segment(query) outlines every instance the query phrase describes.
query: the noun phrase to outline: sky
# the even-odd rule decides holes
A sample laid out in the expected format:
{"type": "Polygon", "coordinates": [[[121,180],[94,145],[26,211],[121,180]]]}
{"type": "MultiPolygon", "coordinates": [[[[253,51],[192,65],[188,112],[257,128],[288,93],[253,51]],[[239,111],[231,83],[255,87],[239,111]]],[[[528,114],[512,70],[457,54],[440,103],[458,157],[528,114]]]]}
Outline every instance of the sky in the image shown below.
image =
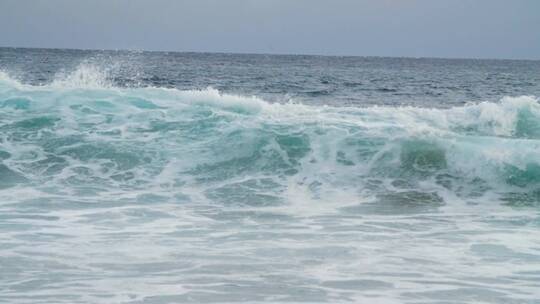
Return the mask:
{"type": "Polygon", "coordinates": [[[0,0],[0,46],[59,48],[157,50],[247,53],[344,55],[408,57],[483,58],[540,59],[540,0],[296,0],[44,0],[0,0]]]}

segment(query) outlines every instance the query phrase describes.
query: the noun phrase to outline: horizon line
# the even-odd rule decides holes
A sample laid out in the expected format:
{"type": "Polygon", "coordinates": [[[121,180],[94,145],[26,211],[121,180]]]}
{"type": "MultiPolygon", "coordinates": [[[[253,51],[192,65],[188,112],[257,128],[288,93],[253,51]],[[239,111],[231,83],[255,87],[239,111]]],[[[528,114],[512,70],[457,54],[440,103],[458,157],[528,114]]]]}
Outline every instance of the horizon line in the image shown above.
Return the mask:
{"type": "Polygon", "coordinates": [[[293,56],[316,57],[347,57],[370,58],[381,58],[404,59],[424,59],[447,60],[482,60],[491,61],[495,60],[508,61],[540,61],[540,58],[536,59],[526,58],[502,58],[480,57],[449,57],[427,56],[413,57],[415,56],[396,56],[374,55],[340,55],[336,54],[332,55],[326,54],[314,54],[292,53],[280,53],[252,52],[238,52],[216,51],[204,51],[170,50],[160,50],[119,48],[115,49],[109,48],[102,48],[104,49],[94,48],[64,47],[45,47],[23,46],[4,46],[0,45],[0,49],[26,49],[49,50],[83,51],[121,52],[138,52],[161,53],[197,54],[246,55],[273,56],[293,56]]]}

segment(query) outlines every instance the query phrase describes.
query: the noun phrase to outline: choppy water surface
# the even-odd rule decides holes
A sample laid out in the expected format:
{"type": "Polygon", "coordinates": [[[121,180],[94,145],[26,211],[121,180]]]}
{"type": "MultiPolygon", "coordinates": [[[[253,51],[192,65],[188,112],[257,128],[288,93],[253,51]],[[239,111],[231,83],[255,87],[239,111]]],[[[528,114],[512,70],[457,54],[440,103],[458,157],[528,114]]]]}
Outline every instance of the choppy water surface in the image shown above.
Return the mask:
{"type": "Polygon", "coordinates": [[[540,101],[540,62],[506,61],[152,53],[0,49],[0,302],[23,303],[348,302],[371,303],[540,303],[540,101]]]}

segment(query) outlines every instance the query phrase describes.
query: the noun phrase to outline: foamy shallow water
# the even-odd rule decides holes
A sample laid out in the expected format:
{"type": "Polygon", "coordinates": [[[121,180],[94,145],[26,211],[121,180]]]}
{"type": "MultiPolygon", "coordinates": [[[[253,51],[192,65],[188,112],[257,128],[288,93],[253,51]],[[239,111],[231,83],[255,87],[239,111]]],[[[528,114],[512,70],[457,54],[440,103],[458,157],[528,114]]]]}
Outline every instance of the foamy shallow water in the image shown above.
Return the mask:
{"type": "Polygon", "coordinates": [[[403,106],[325,106],[293,102],[268,103],[262,98],[223,93],[216,89],[188,90],[153,87],[117,87],[97,66],[85,65],[44,85],[28,85],[3,72],[0,77],[0,301],[11,303],[139,303],[274,302],[444,303],[538,303],[540,296],[540,119],[540,104],[535,96],[506,97],[499,100],[442,108],[403,106]]]}

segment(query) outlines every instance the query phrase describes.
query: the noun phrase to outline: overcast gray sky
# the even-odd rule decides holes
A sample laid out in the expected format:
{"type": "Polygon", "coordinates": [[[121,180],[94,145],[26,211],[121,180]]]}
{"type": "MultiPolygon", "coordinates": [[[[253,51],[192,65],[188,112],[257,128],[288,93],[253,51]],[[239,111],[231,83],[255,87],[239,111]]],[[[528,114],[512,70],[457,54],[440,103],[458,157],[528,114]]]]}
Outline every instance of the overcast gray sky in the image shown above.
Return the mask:
{"type": "Polygon", "coordinates": [[[431,57],[505,58],[519,58],[540,59],[540,1],[534,0],[284,0],[29,0],[0,0],[0,46],[106,49],[127,49],[259,53],[273,53],[431,57]]]}

